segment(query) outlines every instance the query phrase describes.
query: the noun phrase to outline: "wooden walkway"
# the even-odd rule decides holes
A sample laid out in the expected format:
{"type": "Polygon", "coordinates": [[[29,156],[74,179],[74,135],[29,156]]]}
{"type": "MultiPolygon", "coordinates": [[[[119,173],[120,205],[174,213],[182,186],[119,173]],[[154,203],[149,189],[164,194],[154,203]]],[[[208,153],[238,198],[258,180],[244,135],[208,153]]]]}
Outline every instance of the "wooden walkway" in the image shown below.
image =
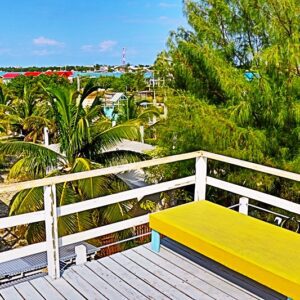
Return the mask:
{"type": "Polygon", "coordinates": [[[149,250],[149,244],[132,249],[79,266],[74,266],[64,272],[62,278],[53,281],[47,276],[33,279],[0,290],[0,299],[10,299],[14,300],[23,299],[47,299],[51,300],[58,299],[68,299],[72,300],[81,299],[174,299],[182,300],[193,299],[209,300],[214,299],[240,299],[244,300],[257,299],[265,299],[272,300],[285,298],[238,274],[233,272],[218,264],[170,240],[165,239],[159,255],[149,250]]]}

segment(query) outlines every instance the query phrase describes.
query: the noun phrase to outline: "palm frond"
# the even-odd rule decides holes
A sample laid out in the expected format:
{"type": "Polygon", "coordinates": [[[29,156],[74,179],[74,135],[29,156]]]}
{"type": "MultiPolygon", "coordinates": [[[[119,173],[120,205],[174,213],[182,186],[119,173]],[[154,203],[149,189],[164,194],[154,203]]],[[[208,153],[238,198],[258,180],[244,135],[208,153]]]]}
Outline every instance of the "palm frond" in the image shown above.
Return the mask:
{"type": "MultiPolygon", "coordinates": [[[[79,227],[78,224],[80,223],[80,228],[86,227],[91,228],[91,223],[89,219],[87,223],[88,224],[81,224],[83,222],[83,218],[82,217],[79,221],[78,218],[78,214],[73,214],[65,216],[59,218],[58,221],[58,227],[59,237],[71,234],[79,231],[79,227]]],[[[74,189],[73,189],[71,184],[66,182],[67,183],[59,184],[57,186],[57,205],[60,206],[66,205],[78,202],[82,201],[81,200],[78,194],[74,189]]]]}
{"type": "Polygon", "coordinates": [[[92,211],[84,211],[76,214],[77,220],[76,218],[78,231],[83,231],[88,230],[94,227],[95,225],[93,222],[93,220],[92,211]]]}
{"type": "Polygon", "coordinates": [[[23,120],[21,117],[16,114],[8,114],[4,112],[0,112],[0,123],[3,124],[18,125],[22,124],[23,120]]]}
{"type": "Polygon", "coordinates": [[[93,120],[98,120],[100,118],[105,116],[103,112],[103,110],[101,106],[99,105],[95,105],[97,106],[92,106],[88,109],[86,109],[86,118],[91,121],[94,122],[96,122],[93,120]]]}
{"type": "Polygon", "coordinates": [[[12,198],[10,207],[9,211],[9,215],[15,215],[42,210],[43,208],[43,189],[44,188],[40,187],[38,188],[34,188],[20,191],[12,198]]]}
{"type": "Polygon", "coordinates": [[[36,116],[32,115],[24,119],[23,124],[23,128],[26,130],[37,129],[52,126],[52,121],[44,117],[40,116],[36,116]]]}
{"type": "Polygon", "coordinates": [[[54,126],[53,122],[50,120],[46,118],[39,116],[30,116],[26,118],[25,118],[23,122],[23,129],[28,132],[29,130],[29,132],[25,138],[25,140],[31,140],[34,144],[38,138],[42,136],[44,127],[53,128],[54,126]]]}
{"type": "Polygon", "coordinates": [[[97,95],[91,106],[91,110],[92,109],[96,107],[101,107],[101,106],[103,102],[102,98],[98,96],[97,95]]]}
{"type": "Polygon", "coordinates": [[[124,139],[133,140],[137,140],[139,137],[139,124],[135,121],[129,121],[124,123],[123,123],[114,127],[112,127],[103,131],[98,131],[97,133],[97,128],[98,127],[94,128],[94,132],[92,136],[93,140],[92,144],[94,144],[97,148],[97,146],[104,150],[108,149],[124,139]]]}
{"type": "Polygon", "coordinates": [[[105,224],[109,224],[127,219],[128,219],[129,216],[126,213],[126,211],[122,205],[123,204],[117,203],[108,206],[102,209],[102,219],[104,223],[105,224]]]}
{"type": "Polygon", "coordinates": [[[35,178],[39,178],[43,176],[45,172],[45,169],[39,170],[36,165],[35,158],[25,157],[20,159],[10,168],[9,172],[8,179],[18,179],[22,181],[25,180],[31,180],[35,178]],[[35,163],[35,167],[33,166],[35,163]]]}
{"type": "Polygon", "coordinates": [[[94,83],[96,82],[92,79],[90,79],[85,86],[83,91],[81,95],[80,101],[80,105],[82,105],[82,103],[89,95],[98,90],[99,87],[100,89],[100,86],[96,86],[94,83]]]}
{"type": "Polygon", "coordinates": [[[26,165],[28,168],[30,161],[33,167],[39,170],[46,170],[47,167],[51,167],[55,168],[62,162],[65,160],[64,156],[42,145],[28,142],[14,141],[16,142],[10,142],[0,143],[0,152],[6,155],[16,155],[20,157],[24,156],[27,157],[26,165]]]}
{"type": "MultiPolygon", "coordinates": [[[[101,222],[103,223],[100,225],[108,224],[124,220],[129,218],[129,214],[128,213],[131,209],[136,201],[133,199],[114,204],[110,205],[104,207],[99,209],[102,217],[101,222]]],[[[129,188],[127,184],[120,178],[118,176],[114,175],[114,179],[112,182],[111,189],[112,193],[116,193],[128,190],[129,188]]]]}
{"type": "MultiPolygon", "coordinates": [[[[106,195],[111,193],[111,186],[112,176],[102,176],[100,177],[94,177],[77,181],[73,183],[73,184],[79,192],[82,201],[83,200],[90,199],[101,196],[106,195]]],[[[91,163],[88,159],[82,158],[77,158],[75,161],[71,172],[74,173],[92,170],[100,167],[100,165],[96,165],[91,163]]]]}
{"type": "Polygon", "coordinates": [[[142,110],[144,111],[141,111],[137,117],[137,119],[141,120],[142,121],[148,121],[149,118],[153,118],[153,116],[158,116],[156,117],[160,116],[160,112],[159,111],[156,107],[151,107],[153,108],[149,108],[142,110]]]}
{"type": "Polygon", "coordinates": [[[0,102],[0,112],[5,113],[17,114],[17,112],[15,108],[6,104],[1,104],[0,102]]]}
{"type": "Polygon", "coordinates": [[[0,85],[0,104],[5,104],[5,98],[2,87],[0,85]]]}
{"type": "Polygon", "coordinates": [[[141,153],[131,151],[123,150],[119,150],[115,151],[110,151],[106,152],[96,153],[92,156],[93,161],[97,162],[106,167],[111,166],[136,162],[148,159],[150,158],[148,155],[141,153]]]}
{"type": "Polygon", "coordinates": [[[39,222],[37,223],[33,223],[28,226],[25,233],[25,239],[27,240],[29,244],[41,242],[45,241],[46,239],[45,227],[45,223],[43,222],[39,222]]]}

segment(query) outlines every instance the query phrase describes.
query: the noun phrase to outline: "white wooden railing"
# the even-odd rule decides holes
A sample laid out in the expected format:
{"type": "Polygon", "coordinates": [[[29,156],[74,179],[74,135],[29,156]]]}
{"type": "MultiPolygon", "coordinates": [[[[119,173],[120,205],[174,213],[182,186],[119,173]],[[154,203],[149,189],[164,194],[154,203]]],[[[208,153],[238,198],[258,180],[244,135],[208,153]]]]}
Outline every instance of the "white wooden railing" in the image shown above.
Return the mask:
{"type": "Polygon", "coordinates": [[[194,200],[206,199],[206,186],[209,185],[242,196],[239,206],[239,212],[248,214],[248,198],[253,199],[285,210],[296,214],[300,214],[300,205],[281,198],[270,195],[251,189],[207,176],[207,160],[210,159],[285,178],[300,182],[300,174],[293,173],[220,155],[203,151],[199,151],[189,153],[112,167],[89,171],[12,184],[4,185],[0,186],[0,194],[9,192],[13,192],[35,187],[44,187],[44,210],[10,217],[0,218],[0,229],[43,221],[45,222],[46,232],[46,241],[3,252],[0,253],[0,263],[42,252],[47,251],[48,274],[53,278],[60,278],[59,257],[59,247],[87,240],[147,223],[149,215],[145,215],[133,218],[108,225],[61,237],[58,238],[57,221],[59,217],[101,207],[136,198],[140,199],[145,196],[195,184],[194,200]],[[117,173],[145,168],[165,164],[187,160],[190,159],[196,159],[196,175],[152,185],[111,195],[100,197],[77,203],[57,207],[56,202],[56,185],[60,183],[117,173]]]}

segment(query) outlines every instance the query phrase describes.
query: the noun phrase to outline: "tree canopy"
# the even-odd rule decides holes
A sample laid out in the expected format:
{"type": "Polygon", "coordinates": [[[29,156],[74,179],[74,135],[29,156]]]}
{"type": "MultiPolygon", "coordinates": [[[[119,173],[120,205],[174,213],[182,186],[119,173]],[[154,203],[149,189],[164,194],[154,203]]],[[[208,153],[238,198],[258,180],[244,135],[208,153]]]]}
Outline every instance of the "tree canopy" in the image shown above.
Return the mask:
{"type": "MultiPolygon", "coordinates": [[[[0,141],[0,152],[7,155],[14,156],[16,161],[10,169],[9,178],[17,180],[25,180],[86,171],[121,162],[130,162],[142,159],[142,155],[128,151],[107,151],[111,147],[123,139],[137,139],[139,135],[139,128],[135,122],[125,122],[113,127],[110,121],[101,113],[102,109],[97,102],[89,108],[84,108],[83,101],[99,87],[90,80],[80,94],[73,85],[57,85],[42,87],[47,96],[47,104],[56,127],[52,137],[58,144],[59,152],[38,143],[22,141],[0,141]]],[[[57,198],[58,206],[77,202],[125,190],[129,188],[118,176],[110,175],[76,181],[57,185],[57,198]]],[[[81,213],[59,218],[59,234],[64,235],[98,226],[115,221],[126,219],[130,210],[133,206],[130,201],[125,202],[100,209],[81,213]]],[[[31,211],[43,209],[43,188],[32,188],[18,193],[14,196],[10,205],[10,216],[31,211]]],[[[44,239],[44,224],[38,223],[29,225],[24,233],[26,239],[30,242],[40,241],[44,239]]],[[[31,114],[33,114],[36,107],[35,101],[31,102],[26,90],[22,95],[22,99],[26,99],[25,103],[31,103],[31,114]]],[[[29,115],[37,120],[37,115],[29,115]]],[[[45,127],[44,123],[41,128],[45,127]]]]}
{"type": "MultiPolygon", "coordinates": [[[[164,124],[160,124],[159,135],[159,143],[163,149],[164,154],[183,152],[202,149],[225,154],[293,171],[300,172],[300,72],[299,30],[300,26],[300,0],[210,0],[192,1],[184,1],[184,13],[189,24],[187,29],[181,28],[171,33],[168,42],[168,51],[159,55],[155,66],[163,76],[173,79],[170,85],[174,90],[167,100],[169,116],[164,124]],[[162,72],[164,67],[168,69],[168,74],[162,72]]],[[[280,194],[287,190],[285,184],[277,183],[274,178],[269,185],[274,193],[280,194]]],[[[248,182],[260,189],[265,189],[259,185],[261,178],[252,176],[248,173],[248,182]]],[[[291,189],[292,198],[296,200],[299,196],[299,186],[291,189]]],[[[245,174],[231,176],[237,182],[243,182],[245,174]]]]}

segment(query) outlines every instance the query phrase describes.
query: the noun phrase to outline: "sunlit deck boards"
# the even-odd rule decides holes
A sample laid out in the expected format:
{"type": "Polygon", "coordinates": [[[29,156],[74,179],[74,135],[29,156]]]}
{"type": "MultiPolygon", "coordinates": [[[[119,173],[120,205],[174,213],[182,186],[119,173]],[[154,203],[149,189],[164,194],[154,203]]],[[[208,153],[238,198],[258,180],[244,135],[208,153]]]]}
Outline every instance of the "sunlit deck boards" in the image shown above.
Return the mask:
{"type": "Polygon", "coordinates": [[[149,249],[149,245],[142,246],[132,249],[80,266],[75,266],[65,271],[61,279],[52,282],[48,277],[37,278],[5,289],[0,290],[0,294],[3,299],[76,299],[199,299],[244,299],[282,299],[279,295],[237,274],[232,272],[220,265],[214,263],[200,255],[170,240],[164,240],[160,254],[153,253],[149,249]]]}

